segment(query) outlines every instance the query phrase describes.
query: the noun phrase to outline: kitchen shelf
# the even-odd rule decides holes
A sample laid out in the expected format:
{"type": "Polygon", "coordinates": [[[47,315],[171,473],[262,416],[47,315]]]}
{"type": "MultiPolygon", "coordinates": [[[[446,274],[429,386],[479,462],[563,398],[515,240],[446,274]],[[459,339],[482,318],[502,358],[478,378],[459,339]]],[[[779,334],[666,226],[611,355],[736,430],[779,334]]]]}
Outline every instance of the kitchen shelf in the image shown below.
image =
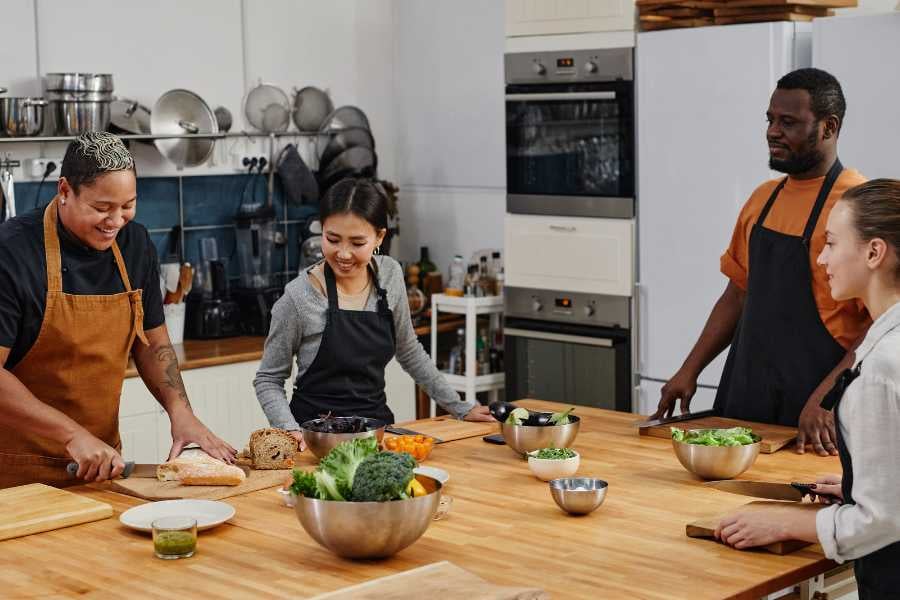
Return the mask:
{"type": "Polygon", "coordinates": [[[433,361],[437,361],[437,330],[438,316],[440,312],[465,315],[465,356],[464,375],[444,374],[445,378],[453,389],[465,394],[465,401],[477,401],[476,394],[480,392],[489,392],[489,402],[498,400],[498,391],[505,388],[505,373],[495,373],[484,375],[477,375],[476,352],[476,344],[478,315],[490,315],[490,328],[497,331],[500,327],[500,320],[504,307],[504,296],[472,297],[460,297],[434,293],[431,297],[432,312],[431,355],[433,361]]]}
{"type": "MultiPolygon", "coordinates": [[[[329,135],[316,132],[290,132],[272,133],[250,132],[219,132],[215,133],[179,134],[116,134],[120,139],[141,141],[142,140],[175,139],[223,139],[246,138],[270,138],[293,137],[317,137],[321,135],[329,135]]],[[[30,137],[0,137],[0,143],[32,143],[65,142],[74,140],[78,136],[32,136],[30,137]]]]}

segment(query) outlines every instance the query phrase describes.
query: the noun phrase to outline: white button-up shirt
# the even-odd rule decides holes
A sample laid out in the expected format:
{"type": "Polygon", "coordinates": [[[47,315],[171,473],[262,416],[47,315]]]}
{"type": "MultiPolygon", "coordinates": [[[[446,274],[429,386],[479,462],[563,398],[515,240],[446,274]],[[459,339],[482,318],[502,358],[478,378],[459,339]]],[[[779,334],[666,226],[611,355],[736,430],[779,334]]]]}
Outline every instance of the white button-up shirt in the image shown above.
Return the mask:
{"type": "Polygon", "coordinates": [[[838,407],[841,433],[851,457],[853,473],[852,495],[855,504],[833,505],[819,511],[816,520],[818,538],[828,558],[841,562],[862,557],[900,540],[900,302],[892,307],[874,322],[856,353],[856,364],[862,363],[860,375],[848,387],[838,407]]]}

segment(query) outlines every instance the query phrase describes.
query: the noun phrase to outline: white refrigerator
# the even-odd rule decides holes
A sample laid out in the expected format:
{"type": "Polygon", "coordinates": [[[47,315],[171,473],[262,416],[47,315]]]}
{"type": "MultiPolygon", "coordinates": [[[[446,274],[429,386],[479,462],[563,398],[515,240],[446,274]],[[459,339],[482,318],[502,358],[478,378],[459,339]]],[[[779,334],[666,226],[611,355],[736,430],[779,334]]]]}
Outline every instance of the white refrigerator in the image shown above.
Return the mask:
{"type": "MultiPolygon", "coordinates": [[[[634,367],[636,372],[635,409],[642,414],[652,413],[659,402],[661,387],[679,368],[698,337],[714,304],[725,288],[728,280],[719,272],[719,258],[728,245],[738,212],[755,187],[776,175],[768,169],[765,110],[777,81],[784,73],[811,64],[810,24],[763,23],[720,27],[705,27],[638,34],[636,47],[638,246],[637,330],[634,367]]],[[[703,371],[691,408],[695,411],[712,407],[727,350],[703,371]]]]}
{"type": "Polygon", "coordinates": [[[900,12],[879,14],[827,18],[813,20],[813,66],[829,71],[840,80],[847,103],[847,112],[839,140],[840,155],[844,165],[855,168],[868,178],[888,177],[900,179],[900,153],[896,139],[900,133],[900,75],[898,69],[900,58],[900,12]]]}

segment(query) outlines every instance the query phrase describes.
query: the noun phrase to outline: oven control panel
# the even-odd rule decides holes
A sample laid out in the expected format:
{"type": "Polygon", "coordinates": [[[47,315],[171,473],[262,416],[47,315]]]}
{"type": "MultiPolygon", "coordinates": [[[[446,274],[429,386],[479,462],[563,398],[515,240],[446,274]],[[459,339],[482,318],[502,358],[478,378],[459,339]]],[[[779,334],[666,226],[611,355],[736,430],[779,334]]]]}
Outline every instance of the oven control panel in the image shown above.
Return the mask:
{"type": "Polygon", "coordinates": [[[613,49],[565,51],[505,54],[505,78],[507,84],[534,83],[607,81],[624,80],[629,81],[633,80],[633,52],[631,48],[617,48],[613,49]]]}
{"type": "Polygon", "coordinates": [[[617,327],[630,328],[630,298],[605,295],[510,287],[505,287],[505,314],[512,317],[593,325],[608,327],[617,327]]]}

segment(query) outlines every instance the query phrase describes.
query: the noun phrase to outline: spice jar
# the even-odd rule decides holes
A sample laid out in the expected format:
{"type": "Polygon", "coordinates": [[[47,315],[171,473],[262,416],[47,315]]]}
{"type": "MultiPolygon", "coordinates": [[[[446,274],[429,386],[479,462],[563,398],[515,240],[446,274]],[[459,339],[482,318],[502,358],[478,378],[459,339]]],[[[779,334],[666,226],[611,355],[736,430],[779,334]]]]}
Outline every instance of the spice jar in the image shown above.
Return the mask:
{"type": "Polygon", "coordinates": [[[196,550],[197,536],[197,523],[195,519],[189,517],[169,516],[154,520],[151,525],[155,556],[162,559],[171,559],[186,558],[192,556],[196,550]]]}

